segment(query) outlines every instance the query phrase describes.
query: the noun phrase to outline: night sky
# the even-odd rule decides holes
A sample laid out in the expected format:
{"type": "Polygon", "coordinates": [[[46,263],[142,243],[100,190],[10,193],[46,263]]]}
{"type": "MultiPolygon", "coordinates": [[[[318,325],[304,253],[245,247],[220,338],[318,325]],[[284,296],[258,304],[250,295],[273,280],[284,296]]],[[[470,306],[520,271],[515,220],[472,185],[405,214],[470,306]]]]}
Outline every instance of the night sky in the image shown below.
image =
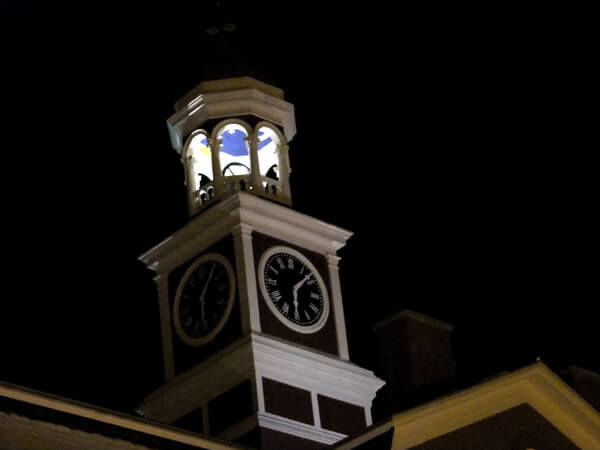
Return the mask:
{"type": "Polygon", "coordinates": [[[250,75],[285,89],[286,99],[295,105],[298,133],[290,145],[293,208],[356,233],[341,252],[341,276],[352,360],[374,369],[371,326],[394,312],[408,307],[455,325],[454,348],[460,377],[473,381],[534,362],[538,356],[557,372],[570,364],[600,371],[596,331],[598,228],[593,214],[598,203],[583,150],[590,149],[581,137],[592,124],[583,112],[580,79],[558,25],[547,26],[542,13],[402,7],[382,10],[367,3],[328,9],[303,2],[254,3],[172,2],[119,6],[83,1],[3,2],[0,7],[2,94],[3,278],[0,379],[129,412],[162,380],[157,300],[152,275],[136,258],[187,221],[183,168],[169,142],[166,120],[173,112],[173,102],[201,81],[225,75],[250,75]],[[225,23],[235,23],[236,31],[223,31],[225,23]],[[205,32],[211,25],[221,31],[214,36],[205,32]]]}

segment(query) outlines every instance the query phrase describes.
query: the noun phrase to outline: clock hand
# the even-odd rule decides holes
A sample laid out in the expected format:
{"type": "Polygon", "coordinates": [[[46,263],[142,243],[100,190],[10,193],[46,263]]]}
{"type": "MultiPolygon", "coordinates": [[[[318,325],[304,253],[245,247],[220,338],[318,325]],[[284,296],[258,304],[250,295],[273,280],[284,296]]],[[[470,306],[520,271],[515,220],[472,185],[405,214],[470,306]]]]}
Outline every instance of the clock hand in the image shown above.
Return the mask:
{"type": "Polygon", "coordinates": [[[297,297],[297,290],[294,286],[293,293],[293,299],[294,297],[293,303],[295,310],[295,316],[298,321],[299,316],[298,307],[299,303],[297,297]]]}
{"type": "Polygon", "coordinates": [[[213,264],[209,273],[208,279],[207,280],[200,295],[199,299],[201,306],[201,318],[203,329],[204,330],[206,330],[205,309],[205,303],[204,298],[206,294],[207,288],[213,276],[213,274],[215,269],[215,265],[213,264]]]}
{"type": "Polygon", "coordinates": [[[294,293],[296,293],[310,277],[311,275],[309,272],[304,278],[294,285],[293,289],[294,293]]]}

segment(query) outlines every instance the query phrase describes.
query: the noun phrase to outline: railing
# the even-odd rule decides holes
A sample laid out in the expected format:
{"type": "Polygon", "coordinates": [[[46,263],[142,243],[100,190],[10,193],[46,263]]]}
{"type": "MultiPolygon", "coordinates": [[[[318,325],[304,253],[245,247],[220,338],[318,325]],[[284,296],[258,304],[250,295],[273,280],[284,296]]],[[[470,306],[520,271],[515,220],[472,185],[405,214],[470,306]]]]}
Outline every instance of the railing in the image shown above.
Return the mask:
{"type": "MultiPolygon", "coordinates": [[[[250,178],[250,174],[229,176],[223,177],[222,192],[221,196],[225,197],[233,193],[240,191],[246,191],[258,196],[274,200],[281,203],[289,204],[289,200],[283,194],[280,181],[261,175],[258,187],[252,184],[250,178]]],[[[196,213],[203,210],[211,204],[218,200],[214,182],[206,185],[194,192],[194,202],[193,211],[196,213]]]]}

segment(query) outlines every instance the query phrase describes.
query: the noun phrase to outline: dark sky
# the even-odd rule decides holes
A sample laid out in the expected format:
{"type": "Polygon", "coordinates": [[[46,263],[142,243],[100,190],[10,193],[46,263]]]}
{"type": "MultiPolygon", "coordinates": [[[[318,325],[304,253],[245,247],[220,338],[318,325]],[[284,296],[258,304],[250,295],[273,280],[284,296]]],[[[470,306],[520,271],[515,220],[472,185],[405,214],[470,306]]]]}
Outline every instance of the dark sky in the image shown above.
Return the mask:
{"type": "Polygon", "coordinates": [[[591,123],[583,112],[581,80],[561,22],[549,21],[541,11],[468,10],[374,6],[367,2],[330,10],[303,2],[254,3],[174,2],[121,6],[83,1],[3,2],[0,11],[3,73],[2,120],[4,263],[0,379],[119,409],[130,410],[160,382],[161,369],[157,303],[151,274],[136,258],[182,225],[187,218],[183,170],[169,140],[165,121],[173,113],[173,102],[203,79],[226,74],[249,74],[285,89],[287,100],[295,104],[298,133],[291,144],[292,197],[297,210],[355,232],[342,254],[341,273],[352,358],[358,363],[373,368],[370,326],[394,312],[409,307],[455,325],[455,352],[461,375],[474,380],[533,362],[538,355],[556,371],[571,363],[599,371],[594,307],[598,300],[596,197],[583,150],[590,149],[582,138],[591,123]],[[208,36],[205,29],[232,21],[237,31],[208,36]]]}

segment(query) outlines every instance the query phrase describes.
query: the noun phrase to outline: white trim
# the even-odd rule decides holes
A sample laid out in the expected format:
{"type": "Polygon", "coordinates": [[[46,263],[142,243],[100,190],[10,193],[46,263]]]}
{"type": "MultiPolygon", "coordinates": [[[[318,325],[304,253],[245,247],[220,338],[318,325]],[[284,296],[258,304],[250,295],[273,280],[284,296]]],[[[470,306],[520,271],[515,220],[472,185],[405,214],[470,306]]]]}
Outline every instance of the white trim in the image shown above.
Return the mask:
{"type": "Polygon", "coordinates": [[[251,333],[183,374],[177,376],[147,397],[138,411],[146,417],[166,423],[171,423],[199,406],[243,381],[255,376],[259,411],[265,411],[261,377],[273,379],[283,383],[369,409],[377,391],[385,384],[370,371],[359,367],[349,362],[330,355],[287,343],[259,333],[251,333]]]}
{"type": "Polygon", "coordinates": [[[184,138],[208,120],[213,119],[249,115],[255,116],[283,127],[284,133],[288,142],[292,140],[296,132],[294,106],[280,98],[276,98],[263,90],[254,88],[249,86],[245,87],[240,86],[239,88],[222,92],[213,92],[196,95],[192,101],[180,107],[167,121],[167,125],[173,148],[179,153],[182,147],[184,138]]]}
{"type": "Polygon", "coordinates": [[[321,423],[320,412],[318,402],[318,393],[314,391],[310,391],[311,397],[311,403],[313,414],[314,425],[319,428],[321,428],[321,423]]]}
{"type": "Polygon", "coordinates": [[[290,243],[321,254],[334,253],[345,245],[352,233],[286,207],[244,192],[236,192],[190,220],[181,228],[172,235],[139,257],[150,269],[168,273],[181,264],[197,255],[215,242],[231,233],[234,226],[242,223],[261,233],[275,236],[290,243]]]}
{"type": "Polygon", "coordinates": [[[261,331],[259,310],[253,247],[252,242],[252,227],[245,224],[238,224],[232,228],[236,260],[236,267],[238,275],[239,293],[240,306],[241,310],[242,331],[245,335],[251,331],[261,331]]]}
{"type": "Polygon", "coordinates": [[[266,412],[263,383],[263,379],[261,376],[255,375],[254,377],[255,381],[257,397],[257,411],[260,412],[266,412]]]}
{"type": "Polygon", "coordinates": [[[406,449],[421,444],[439,436],[459,429],[524,403],[528,404],[544,417],[577,446],[583,449],[600,449],[600,413],[588,404],[542,363],[538,363],[499,377],[469,389],[396,415],[392,419],[395,428],[393,442],[393,449],[406,449]]]}
{"type": "Polygon", "coordinates": [[[362,410],[364,410],[365,418],[365,422],[367,426],[368,427],[372,425],[371,405],[368,407],[366,407],[362,410]]]}
{"type": "Polygon", "coordinates": [[[0,395],[9,398],[86,418],[95,421],[109,424],[178,442],[213,450],[225,450],[239,447],[235,445],[218,442],[210,438],[186,432],[182,430],[164,426],[131,416],[101,408],[49,395],[23,388],[0,383],[0,395]]]}
{"type": "Polygon", "coordinates": [[[321,275],[314,265],[300,252],[286,246],[273,246],[268,249],[261,255],[258,266],[259,285],[264,301],[272,313],[282,324],[296,332],[304,334],[308,334],[313,333],[321,329],[325,324],[329,316],[329,299],[327,287],[321,275]],[[299,260],[307,267],[314,277],[318,284],[322,295],[323,308],[320,317],[314,324],[307,326],[302,326],[292,322],[281,313],[273,303],[270,296],[265,283],[264,276],[267,261],[276,253],[290,254],[299,260]]]}
{"type": "Polygon", "coordinates": [[[175,375],[172,335],[172,327],[171,312],[169,306],[169,300],[168,277],[164,274],[159,273],[154,278],[157,288],[158,294],[161,332],[163,355],[163,372],[165,380],[169,380],[175,376],[175,375]]]}
{"type": "MultiPolygon", "coordinates": [[[[221,330],[227,321],[230,315],[235,297],[236,285],[233,269],[229,261],[223,255],[216,253],[203,254],[198,258],[188,267],[180,281],[177,289],[173,306],[173,320],[178,337],[186,344],[192,346],[201,346],[210,342],[221,330]],[[209,262],[217,262],[223,266],[228,277],[229,293],[226,306],[223,315],[215,327],[207,334],[198,338],[189,337],[182,328],[179,318],[178,310],[180,303],[183,290],[192,274],[200,265],[209,262]]],[[[205,301],[201,297],[200,302],[205,301]]]]}
{"type": "Polygon", "coordinates": [[[336,399],[370,409],[371,403],[377,392],[385,383],[370,371],[338,358],[285,342],[265,335],[252,333],[252,348],[254,355],[254,362],[257,375],[272,379],[336,399]]]}
{"type": "Polygon", "coordinates": [[[326,256],[327,261],[332,294],[332,305],[334,313],[334,317],[338,347],[338,353],[341,358],[346,360],[350,360],[346,330],[344,311],[339,274],[339,265],[340,257],[331,253],[327,253],[326,256]]]}
{"type": "Polygon", "coordinates": [[[347,437],[347,435],[340,433],[320,428],[290,419],[278,416],[268,413],[257,413],[259,426],[298,437],[314,441],[328,445],[331,445],[347,437]]]}

